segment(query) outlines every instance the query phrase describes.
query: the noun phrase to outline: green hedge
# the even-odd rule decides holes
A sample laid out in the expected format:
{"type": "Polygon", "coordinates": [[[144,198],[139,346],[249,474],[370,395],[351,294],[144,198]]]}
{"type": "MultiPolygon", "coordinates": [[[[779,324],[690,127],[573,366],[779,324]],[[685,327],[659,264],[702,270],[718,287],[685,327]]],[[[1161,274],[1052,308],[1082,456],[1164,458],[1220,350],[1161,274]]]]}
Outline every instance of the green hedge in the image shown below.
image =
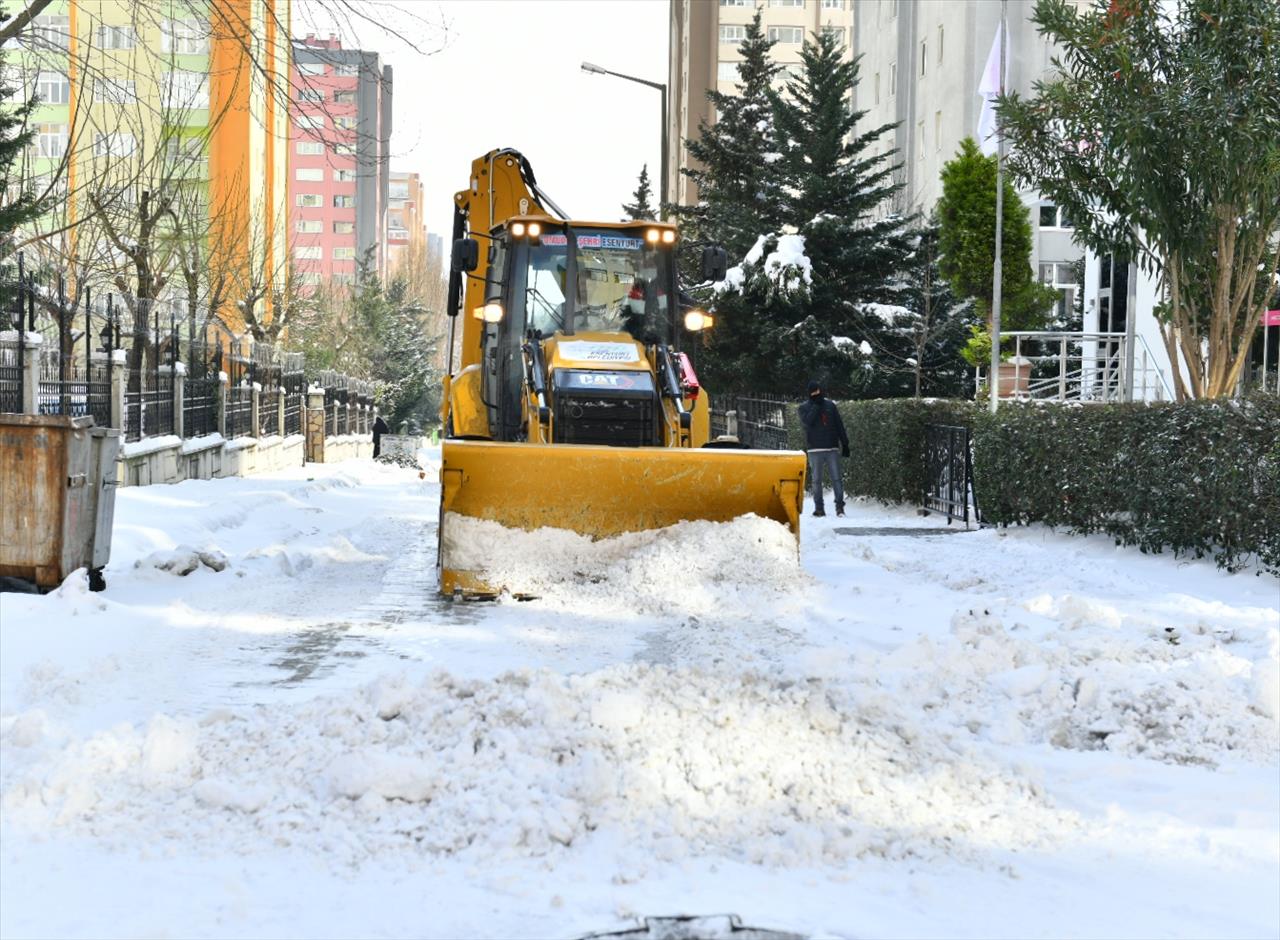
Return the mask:
{"type": "MultiPolygon", "coordinates": [[[[925,485],[924,426],[930,423],[963,424],[973,430],[975,490],[983,522],[1005,525],[1038,522],[1080,533],[1105,532],[1121,544],[1138,546],[1144,553],[1171,550],[1177,555],[1212,556],[1221,567],[1235,570],[1255,556],[1263,568],[1280,575],[1280,397],[1261,395],[1239,401],[1081,406],[1007,403],[995,415],[967,402],[899,400],[849,402],[840,405],[854,458],[845,462],[845,490],[889,503],[920,504],[925,485]]],[[[798,421],[790,422],[795,446],[803,447],[798,421]]]]}

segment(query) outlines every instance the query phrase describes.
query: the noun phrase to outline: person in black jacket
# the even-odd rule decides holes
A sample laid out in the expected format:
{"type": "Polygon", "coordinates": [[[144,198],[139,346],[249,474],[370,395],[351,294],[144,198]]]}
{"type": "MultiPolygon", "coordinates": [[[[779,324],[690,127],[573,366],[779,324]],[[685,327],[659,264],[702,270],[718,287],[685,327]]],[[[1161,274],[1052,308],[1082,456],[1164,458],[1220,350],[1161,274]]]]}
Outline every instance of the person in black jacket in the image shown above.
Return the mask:
{"type": "Polygon", "coordinates": [[[799,416],[805,431],[815,516],[825,516],[823,488],[825,475],[830,477],[834,491],[837,516],[843,516],[845,506],[839,454],[846,458],[850,455],[849,442],[840,414],[834,403],[826,398],[819,382],[811,381],[808,385],[809,400],[799,406],[799,416]]]}
{"type": "Polygon", "coordinates": [[[381,415],[378,415],[372,428],[373,438],[373,455],[376,459],[381,453],[381,436],[389,431],[389,427],[381,415]]]}

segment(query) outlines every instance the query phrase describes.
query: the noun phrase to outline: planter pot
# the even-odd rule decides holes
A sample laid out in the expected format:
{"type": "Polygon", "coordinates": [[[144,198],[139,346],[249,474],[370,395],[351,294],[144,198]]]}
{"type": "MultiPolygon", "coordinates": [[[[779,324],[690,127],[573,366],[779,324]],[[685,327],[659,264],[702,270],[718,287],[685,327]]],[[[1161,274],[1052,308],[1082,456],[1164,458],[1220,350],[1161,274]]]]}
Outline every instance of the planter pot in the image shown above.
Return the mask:
{"type": "Polygon", "coordinates": [[[1000,362],[998,373],[998,383],[999,397],[1002,399],[1020,397],[1025,397],[1028,392],[1031,365],[1029,361],[1023,360],[1000,362]]]}

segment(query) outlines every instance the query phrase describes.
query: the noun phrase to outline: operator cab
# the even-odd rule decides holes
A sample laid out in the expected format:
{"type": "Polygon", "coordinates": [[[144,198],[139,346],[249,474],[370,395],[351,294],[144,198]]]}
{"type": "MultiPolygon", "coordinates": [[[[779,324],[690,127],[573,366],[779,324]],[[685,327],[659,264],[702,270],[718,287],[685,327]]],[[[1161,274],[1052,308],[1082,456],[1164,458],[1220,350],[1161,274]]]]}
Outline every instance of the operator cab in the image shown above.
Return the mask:
{"type": "Polygon", "coordinates": [[[644,446],[662,443],[662,400],[654,376],[661,378],[659,366],[678,341],[678,303],[674,251],[677,233],[673,226],[646,222],[617,225],[564,223],[544,217],[514,217],[491,233],[484,309],[484,396],[496,440],[527,440],[526,377],[536,370],[544,382],[554,416],[555,442],[644,446]]]}

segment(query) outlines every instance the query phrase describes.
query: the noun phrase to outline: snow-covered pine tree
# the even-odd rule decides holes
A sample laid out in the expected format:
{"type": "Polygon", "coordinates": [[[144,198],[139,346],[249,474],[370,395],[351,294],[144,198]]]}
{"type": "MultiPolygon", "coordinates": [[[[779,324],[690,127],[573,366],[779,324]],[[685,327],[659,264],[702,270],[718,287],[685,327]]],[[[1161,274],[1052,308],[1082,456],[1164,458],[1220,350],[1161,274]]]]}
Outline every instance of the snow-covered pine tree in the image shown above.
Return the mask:
{"type": "Polygon", "coordinates": [[[936,218],[932,218],[912,235],[913,246],[897,278],[891,304],[865,304],[862,312],[878,317],[887,327],[887,333],[875,339],[873,347],[878,374],[870,384],[876,394],[891,397],[908,394],[963,398],[971,389],[970,374],[960,353],[970,334],[970,327],[981,321],[971,300],[957,296],[940,272],[939,230],[936,218]]]}
{"type": "Polygon", "coordinates": [[[640,172],[636,189],[632,195],[632,203],[623,203],[622,210],[625,215],[622,221],[655,220],[655,212],[651,202],[652,194],[649,176],[646,163],[640,172]]]}
{"type": "Polygon", "coordinates": [[[711,90],[706,94],[718,118],[712,123],[702,122],[698,137],[686,139],[685,144],[693,165],[680,171],[698,186],[698,205],[675,207],[675,215],[682,221],[686,260],[691,259],[706,244],[717,243],[726,248],[732,264],[741,261],[761,233],[777,230],[781,219],[782,182],[775,163],[777,151],[771,103],[771,84],[780,67],[768,55],[774,42],[766,38],[758,8],[739,47],[742,57],[736,96],[711,90]]]}
{"type": "Polygon", "coordinates": [[[907,220],[884,211],[901,185],[893,180],[896,151],[875,152],[873,148],[895,125],[860,127],[868,111],[851,109],[851,95],[859,80],[858,61],[846,59],[844,48],[832,34],[821,33],[806,41],[801,51],[802,71],[787,82],[784,94],[773,94],[776,134],[784,144],[778,166],[784,179],[783,219],[805,237],[805,250],[813,265],[812,302],[818,315],[828,317],[833,333],[856,336],[859,326],[874,330],[876,324],[849,323],[858,301],[887,301],[891,282],[911,248],[907,220]]]}

